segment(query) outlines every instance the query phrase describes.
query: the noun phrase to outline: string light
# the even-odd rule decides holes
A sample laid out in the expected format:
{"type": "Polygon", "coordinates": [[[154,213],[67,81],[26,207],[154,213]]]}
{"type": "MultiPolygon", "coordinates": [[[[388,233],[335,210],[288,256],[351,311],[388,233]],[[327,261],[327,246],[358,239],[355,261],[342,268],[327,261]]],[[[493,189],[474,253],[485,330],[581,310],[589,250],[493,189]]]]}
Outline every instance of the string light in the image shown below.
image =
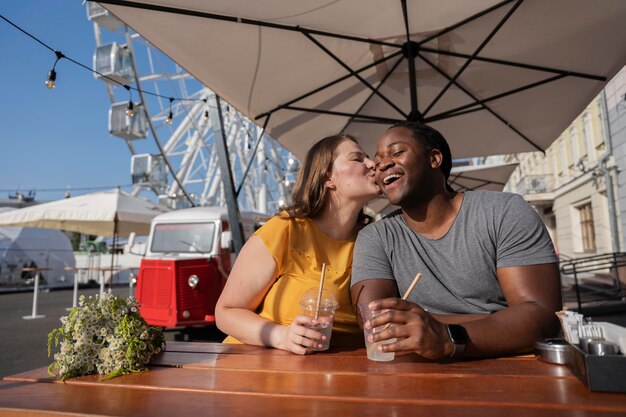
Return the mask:
{"type": "Polygon", "coordinates": [[[48,89],[52,89],[55,88],[57,75],[55,69],[57,64],[59,60],[65,57],[60,51],[54,50],[55,56],[56,54],[56,59],[53,66],[51,70],[49,71],[47,80],[46,80],[45,84],[48,89]]]}
{"type": "Polygon", "coordinates": [[[134,116],[134,106],[132,101],[129,101],[126,111],[126,115],[131,118],[134,116]]]}
{"type": "Polygon", "coordinates": [[[167,119],[166,118],[166,122],[168,125],[172,125],[173,121],[172,104],[174,100],[175,99],[171,97],[169,98],[170,106],[169,113],[167,119]]]}
{"type": "Polygon", "coordinates": [[[130,119],[135,115],[134,106],[132,99],[132,94],[131,87],[125,83],[124,88],[126,88],[129,92],[129,101],[126,110],[126,114],[130,119]]]}
{"type": "Polygon", "coordinates": [[[12,26],[46,48],[55,53],[57,58],[52,69],[49,71],[47,80],[45,82],[46,87],[50,89],[55,88],[57,75],[55,68],[58,61],[63,58],[72,63],[99,76],[99,78],[105,79],[114,84],[145,94],[164,99],[169,98],[173,101],[174,100],[189,102],[193,102],[202,100],[206,102],[206,99],[185,98],[171,98],[151,91],[140,89],[135,87],[127,86],[121,82],[97,71],[86,65],[71,58],[56,50],[32,34],[22,28],[4,16],[0,14],[0,19],[12,26]]]}
{"type": "MultiPolygon", "coordinates": [[[[204,114],[203,119],[204,123],[208,123],[209,121],[209,115],[208,108],[206,108],[204,114]]],[[[207,103],[207,99],[203,99],[203,100],[206,106],[207,103]]]]}

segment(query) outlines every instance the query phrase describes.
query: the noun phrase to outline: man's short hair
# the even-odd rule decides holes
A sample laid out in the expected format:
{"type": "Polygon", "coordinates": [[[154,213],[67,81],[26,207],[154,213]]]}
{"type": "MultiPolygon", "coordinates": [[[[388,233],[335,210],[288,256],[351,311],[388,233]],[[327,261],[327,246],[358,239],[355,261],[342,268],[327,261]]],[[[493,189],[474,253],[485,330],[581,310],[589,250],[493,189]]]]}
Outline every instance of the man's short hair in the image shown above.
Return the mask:
{"type": "Polygon", "coordinates": [[[441,152],[443,159],[440,167],[444,175],[446,182],[446,188],[450,191],[454,191],[447,183],[451,171],[452,163],[452,158],[450,148],[446,140],[440,132],[424,123],[411,121],[402,121],[391,126],[388,130],[394,128],[403,127],[411,130],[413,138],[421,141],[428,151],[436,149],[441,152]]]}

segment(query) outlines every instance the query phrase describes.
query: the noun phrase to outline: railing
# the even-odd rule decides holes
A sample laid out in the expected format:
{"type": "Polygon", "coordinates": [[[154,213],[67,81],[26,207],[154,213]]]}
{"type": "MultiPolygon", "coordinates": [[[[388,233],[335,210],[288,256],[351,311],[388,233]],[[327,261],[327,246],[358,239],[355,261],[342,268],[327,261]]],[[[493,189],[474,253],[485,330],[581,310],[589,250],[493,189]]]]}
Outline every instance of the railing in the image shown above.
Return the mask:
{"type": "Polygon", "coordinates": [[[583,304],[589,306],[594,303],[610,301],[622,301],[626,300],[626,294],[625,290],[626,280],[626,252],[616,252],[573,259],[560,262],[560,269],[562,274],[572,276],[574,281],[574,287],[578,309],[579,313],[583,313],[583,304]]]}

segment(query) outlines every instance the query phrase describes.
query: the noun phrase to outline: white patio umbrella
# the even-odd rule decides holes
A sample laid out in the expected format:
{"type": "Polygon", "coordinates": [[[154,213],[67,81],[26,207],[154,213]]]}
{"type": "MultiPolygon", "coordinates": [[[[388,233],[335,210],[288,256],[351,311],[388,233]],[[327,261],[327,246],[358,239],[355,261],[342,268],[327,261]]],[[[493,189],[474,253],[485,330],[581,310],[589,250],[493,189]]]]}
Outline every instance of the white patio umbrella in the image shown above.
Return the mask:
{"type": "Polygon", "coordinates": [[[359,137],[370,154],[380,133],[392,123],[403,120],[423,120],[441,131],[450,143],[454,158],[545,150],[626,62],[626,1],[622,0],[387,0],[312,0],[304,1],[282,0],[231,1],[219,0],[105,0],[100,3],[244,114],[266,127],[267,132],[300,157],[321,137],[342,131],[359,137]]]}
{"type": "Polygon", "coordinates": [[[100,236],[128,236],[132,231],[139,235],[148,235],[152,218],[159,214],[166,212],[167,210],[148,201],[135,197],[118,189],[109,191],[93,193],[71,198],[54,201],[7,212],[0,213],[0,226],[11,226],[34,227],[65,230],[100,236]]]}
{"type": "MultiPolygon", "coordinates": [[[[148,235],[152,218],[159,214],[166,212],[167,210],[140,198],[134,197],[118,189],[108,191],[92,193],[76,197],[54,201],[7,212],[0,213],[0,226],[11,226],[34,227],[71,231],[100,236],[113,236],[112,244],[114,249],[117,237],[124,237],[133,232],[139,235],[148,235]]],[[[115,249],[111,254],[111,275],[114,269],[115,249]]],[[[103,291],[105,277],[101,278],[99,291],[103,291]]]]}
{"type": "Polygon", "coordinates": [[[516,167],[518,166],[518,163],[509,163],[507,164],[502,164],[471,166],[461,166],[452,168],[448,182],[455,191],[476,190],[481,190],[502,191],[516,167]]]}

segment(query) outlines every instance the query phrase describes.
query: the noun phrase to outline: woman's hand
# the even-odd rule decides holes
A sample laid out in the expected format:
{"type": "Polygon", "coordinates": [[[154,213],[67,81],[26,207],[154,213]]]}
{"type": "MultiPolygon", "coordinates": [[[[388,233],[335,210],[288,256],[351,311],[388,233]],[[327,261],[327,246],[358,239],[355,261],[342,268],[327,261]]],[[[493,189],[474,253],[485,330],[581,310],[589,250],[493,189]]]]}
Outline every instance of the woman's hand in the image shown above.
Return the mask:
{"type": "Polygon", "coordinates": [[[281,334],[278,348],[298,354],[303,355],[309,354],[313,352],[313,349],[322,347],[321,340],[327,338],[319,332],[305,327],[308,324],[314,324],[315,320],[310,317],[300,315],[296,317],[292,323],[288,326],[281,326],[281,334]]]}

